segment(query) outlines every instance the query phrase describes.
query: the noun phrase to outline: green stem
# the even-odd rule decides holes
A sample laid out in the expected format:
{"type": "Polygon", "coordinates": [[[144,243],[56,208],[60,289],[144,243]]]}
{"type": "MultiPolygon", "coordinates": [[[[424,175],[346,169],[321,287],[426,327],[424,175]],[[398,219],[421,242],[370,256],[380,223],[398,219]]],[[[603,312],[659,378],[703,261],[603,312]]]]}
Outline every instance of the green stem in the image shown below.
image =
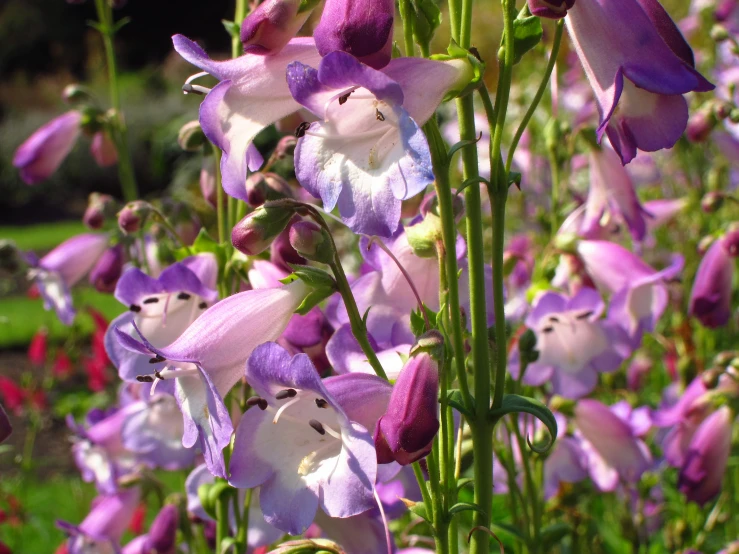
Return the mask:
{"type": "Polygon", "coordinates": [[[559,218],[560,194],[561,182],[559,162],[556,151],[552,150],[549,153],[549,158],[552,184],[551,199],[552,206],[550,216],[550,232],[551,238],[555,236],[559,227],[559,218]]]}
{"type": "Polygon", "coordinates": [[[540,543],[541,513],[538,490],[534,482],[531,465],[532,461],[529,455],[528,445],[524,440],[519,428],[518,422],[515,418],[511,423],[511,427],[516,437],[519,449],[521,454],[526,486],[525,487],[527,503],[531,508],[532,514],[531,529],[533,537],[531,543],[533,552],[538,552],[540,543]]]}
{"type": "Polygon", "coordinates": [[[452,344],[451,352],[454,360],[458,382],[466,407],[472,410],[473,402],[469,389],[465,366],[464,334],[462,325],[459,298],[459,289],[457,257],[456,249],[457,229],[453,207],[453,197],[449,177],[449,161],[447,157],[446,147],[440,134],[438,123],[434,117],[423,127],[429,143],[434,174],[436,178],[435,186],[439,207],[439,213],[442,225],[442,234],[444,246],[444,261],[447,278],[446,283],[448,290],[446,294],[448,305],[452,344]]]}
{"type": "Polygon", "coordinates": [[[224,203],[224,193],[222,185],[222,179],[220,166],[221,156],[222,155],[220,149],[214,145],[212,145],[213,153],[215,158],[216,168],[216,205],[218,240],[221,245],[226,239],[227,231],[226,226],[227,224],[224,212],[225,208],[224,203]]]}
{"type": "Polygon", "coordinates": [[[114,114],[110,122],[110,134],[115,145],[118,158],[118,170],[120,183],[124,200],[128,202],[135,200],[139,197],[137,185],[128,146],[126,125],[121,115],[121,110],[117,68],[113,39],[115,33],[112,8],[106,0],[95,0],[96,11],[98,18],[98,30],[102,36],[106,59],[110,100],[114,114]]]}
{"type": "MultiPolygon", "coordinates": [[[[483,510],[475,512],[473,526],[482,528],[472,534],[470,553],[475,554],[489,554],[490,537],[483,529],[488,528],[492,506],[492,434],[488,419],[490,407],[490,377],[484,266],[484,248],[482,232],[481,199],[479,186],[469,186],[464,190],[467,219],[468,260],[469,266],[470,317],[472,332],[471,344],[474,374],[475,406],[475,417],[469,421],[472,428],[474,449],[474,501],[483,510]]],[[[461,139],[474,141],[476,137],[473,99],[470,95],[457,100],[461,139]]],[[[463,176],[465,180],[479,177],[477,151],[473,148],[466,148],[462,150],[463,176]]]]}
{"type": "Polygon", "coordinates": [[[472,8],[473,0],[462,0],[461,18],[459,23],[460,27],[459,40],[459,44],[462,48],[467,49],[470,47],[471,43],[472,13],[472,8]]]}
{"type": "Polygon", "coordinates": [[[216,514],[216,552],[220,552],[222,541],[228,536],[229,530],[229,513],[228,506],[230,498],[230,494],[221,494],[216,502],[215,508],[216,514]]]}
{"type": "MultiPolygon", "coordinates": [[[[236,0],[234,20],[235,23],[240,26],[245,18],[248,11],[246,0],[236,0]]],[[[243,52],[242,44],[239,36],[232,37],[232,58],[236,58],[242,54],[243,52]]]]}
{"type": "Polygon", "coordinates": [[[411,57],[415,55],[413,36],[413,23],[411,19],[412,13],[410,2],[410,0],[399,0],[399,11],[401,16],[403,28],[403,39],[405,54],[406,56],[411,57]]]}
{"type": "Polygon", "coordinates": [[[448,4],[450,25],[450,30],[452,39],[459,43],[460,37],[460,29],[461,25],[460,23],[461,11],[460,0],[448,0],[448,4]]]}
{"type": "Polygon", "coordinates": [[[553,45],[551,54],[541,82],[532,102],[518,128],[510,146],[506,166],[506,174],[509,174],[514,155],[521,138],[537,108],[548,86],[554,68],[556,63],[562,40],[564,25],[564,19],[557,20],[553,45]]]}

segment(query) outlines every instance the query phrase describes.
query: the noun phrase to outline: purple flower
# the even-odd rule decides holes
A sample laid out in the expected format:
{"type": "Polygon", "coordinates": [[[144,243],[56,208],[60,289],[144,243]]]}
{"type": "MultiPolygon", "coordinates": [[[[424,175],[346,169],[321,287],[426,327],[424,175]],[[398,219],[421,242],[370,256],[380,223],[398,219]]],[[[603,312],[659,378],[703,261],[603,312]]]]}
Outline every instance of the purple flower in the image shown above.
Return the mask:
{"type": "Polygon", "coordinates": [[[637,150],[654,151],[672,147],[684,131],[688,120],[688,107],[683,95],[691,91],[705,92],[714,88],[695,68],[692,51],[658,0],[623,0],[614,3],[610,0],[579,0],[568,12],[566,23],[576,49],[595,94],[600,112],[599,139],[605,132],[624,163],[628,163],[636,156],[637,150]]]}
{"type": "Polygon", "coordinates": [[[90,273],[90,281],[99,292],[112,293],[115,289],[122,272],[124,263],[124,252],[123,247],[121,244],[106,249],[90,273]]]}
{"type": "Polygon", "coordinates": [[[386,407],[391,388],[388,383],[374,376],[358,374],[338,376],[322,381],[307,356],[300,354],[291,359],[288,353],[276,343],[266,343],[256,348],[247,363],[246,378],[256,393],[267,404],[264,410],[254,407],[246,412],[237,429],[231,465],[230,483],[237,488],[252,488],[260,485],[260,504],[266,520],[277,528],[294,535],[302,533],[312,523],[318,506],[331,517],[349,517],[366,511],[374,505],[373,492],[377,469],[376,453],[367,425],[373,425],[386,407]]]}
{"type": "Polygon", "coordinates": [[[332,52],[322,59],[317,70],[297,60],[288,66],[288,84],[294,99],[321,119],[303,129],[295,153],[296,174],[301,185],[313,196],[321,198],[327,212],[337,206],[344,221],[354,232],[390,237],[398,227],[402,201],[423,191],[434,180],[427,140],[419,127],[431,117],[446,93],[469,76],[465,64],[439,62],[417,58],[397,58],[380,71],[371,68],[345,52],[332,52]]]}
{"type": "Polygon", "coordinates": [[[148,533],[134,539],[123,548],[122,554],[176,554],[176,535],[179,517],[177,507],[173,505],[169,504],[163,507],[152,522],[148,533]]]}
{"type": "Polygon", "coordinates": [[[575,438],[565,435],[557,440],[551,453],[547,458],[544,467],[544,489],[545,498],[550,499],[556,495],[561,483],[574,483],[586,479],[588,475],[588,461],[579,441],[575,438]]]}
{"type": "Polygon", "coordinates": [[[58,520],[57,525],[70,537],[67,545],[69,554],[87,554],[91,552],[113,554],[119,551],[121,538],[129,525],[141,498],[141,492],[139,488],[123,489],[115,494],[98,498],[86,518],[77,526],[58,520]]]}
{"type": "Polygon", "coordinates": [[[649,215],[641,205],[635,191],[631,177],[621,163],[619,156],[607,144],[599,149],[594,148],[589,154],[590,178],[590,187],[583,220],[580,228],[581,236],[588,238],[599,235],[599,227],[609,227],[611,222],[618,224],[625,223],[635,241],[643,241],[647,231],[647,223],[649,215]]]}
{"type": "Polygon", "coordinates": [[[267,0],[262,3],[246,17],[242,23],[240,37],[246,53],[264,55],[271,55],[278,54],[295,36],[310,15],[316,2],[308,2],[309,8],[304,7],[305,2],[301,0],[267,0]]]}
{"type": "Polygon", "coordinates": [[[126,407],[126,415],[121,430],[121,437],[124,447],[135,455],[137,460],[150,466],[173,470],[189,467],[193,464],[196,454],[195,448],[185,448],[182,443],[184,428],[183,420],[174,397],[169,394],[144,395],[140,400],[126,407]]]}
{"type": "MultiPolygon", "coordinates": [[[[426,456],[431,451],[433,440],[439,429],[438,409],[439,369],[437,360],[428,352],[424,350],[412,356],[401,371],[392,391],[387,411],[378,421],[374,433],[378,464],[384,464],[396,461],[402,465],[408,465],[426,456]]],[[[433,340],[437,342],[442,340],[440,336],[420,338],[419,341],[433,340]]]]}
{"type": "Polygon", "coordinates": [[[645,444],[638,437],[631,425],[622,419],[607,406],[595,400],[581,398],[575,408],[575,424],[583,441],[581,445],[588,458],[588,469],[591,477],[600,490],[613,491],[621,480],[631,483],[637,482],[641,476],[652,465],[652,458],[645,444]]]}
{"type": "Polygon", "coordinates": [[[280,52],[270,56],[248,53],[236,59],[225,61],[214,61],[195,43],[180,35],[174,35],[173,40],[175,49],[184,59],[222,81],[208,93],[200,107],[200,121],[203,131],[210,141],[223,150],[221,165],[224,190],[233,197],[247,201],[245,184],[247,169],[255,171],[264,163],[262,157],[252,144],[253,139],[261,130],[297,110],[301,107],[292,97],[285,79],[285,72],[289,63],[297,60],[307,64],[319,63],[320,57],[311,38],[294,38],[280,52]]]}
{"type": "Polygon", "coordinates": [[[46,310],[54,309],[62,323],[66,325],[71,325],[76,313],[72,304],[71,287],[89,273],[104,253],[108,245],[109,236],[105,234],[82,234],[71,238],[59,245],[39,260],[29,272],[29,276],[35,280],[44,301],[44,306],[46,310]]]}
{"type": "Polygon", "coordinates": [[[28,184],[36,184],[49,178],[58,168],[73,148],[81,132],[80,124],[82,117],[81,113],[77,111],[69,111],[48,122],[36,131],[16,150],[13,160],[13,165],[20,169],[21,178],[28,184]]]}
{"type": "Polygon", "coordinates": [[[732,284],[739,232],[732,232],[714,241],[702,259],[697,272],[691,293],[689,309],[689,313],[695,317],[706,327],[715,328],[726,325],[729,321],[732,311],[731,303],[732,297],[732,284]]]}
{"type": "Polygon", "coordinates": [[[324,57],[335,51],[347,52],[363,63],[376,69],[384,68],[391,61],[395,3],[391,0],[327,0],[319,23],[314,32],[314,36],[319,53],[324,57]]]}
{"type": "MultiPolygon", "coordinates": [[[[598,292],[589,288],[583,288],[572,298],[553,292],[547,292],[539,298],[526,320],[526,325],[535,332],[537,339],[536,349],[539,353],[539,359],[527,367],[523,381],[535,387],[551,381],[554,393],[570,398],[578,398],[592,392],[598,382],[598,373],[615,371],[630,353],[627,337],[615,323],[601,319],[605,307],[598,292]]],[[[515,351],[511,372],[514,378],[518,377],[517,351],[515,351]]]]}
{"type": "Polygon", "coordinates": [[[93,135],[90,146],[90,151],[98,166],[103,167],[108,167],[117,163],[118,159],[116,147],[109,135],[106,131],[98,131],[93,135]]]}
{"type": "Polygon", "coordinates": [[[637,256],[620,245],[606,241],[584,241],[578,243],[577,252],[588,274],[599,288],[613,295],[609,311],[609,318],[619,322],[632,338],[638,335],[640,331],[651,331],[666,307],[668,299],[668,293],[665,282],[679,274],[683,266],[683,256],[676,255],[669,266],[659,271],[652,268],[637,256]]]}
{"type": "Polygon", "coordinates": [[[539,17],[544,17],[552,19],[559,19],[565,17],[567,14],[567,10],[572,9],[575,3],[575,0],[528,0],[529,9],[532,14],[539,17]]]}
{"type": "Polygon", "coordinates": [[[678,483],[679,490],[685,494],[688,499],[703,505],[717,496],[721,489],[721,485],[731,449],[733,423],[735,416],[730,407],[723,406],[706,418],[697,429],[690,442],[684,462],[681,468],[678,483]]]}

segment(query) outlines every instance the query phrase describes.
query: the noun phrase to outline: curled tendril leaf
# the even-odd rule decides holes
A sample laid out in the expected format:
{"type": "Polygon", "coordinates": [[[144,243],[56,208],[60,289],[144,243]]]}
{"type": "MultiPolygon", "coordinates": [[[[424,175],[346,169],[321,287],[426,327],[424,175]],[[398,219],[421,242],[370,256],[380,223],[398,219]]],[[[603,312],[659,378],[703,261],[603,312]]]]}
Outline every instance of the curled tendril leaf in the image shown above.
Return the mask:
{"type": "Polygon", "coordinates": [[[556,420],[554,416],[547,406],[535,399],[513,394],[506,394],[503,399],[502,405],[498,408],[490,411],[489,416],[491,420],[496,421],[506,415],[513,413],[527,413],[532,415],[539,419],[547,428],[551,439],[542,447],[532,444],[527,436],[527,441],[531,449],[540,454],[546,453],[551,447],[556,439],[558,430],[556,420]]]}

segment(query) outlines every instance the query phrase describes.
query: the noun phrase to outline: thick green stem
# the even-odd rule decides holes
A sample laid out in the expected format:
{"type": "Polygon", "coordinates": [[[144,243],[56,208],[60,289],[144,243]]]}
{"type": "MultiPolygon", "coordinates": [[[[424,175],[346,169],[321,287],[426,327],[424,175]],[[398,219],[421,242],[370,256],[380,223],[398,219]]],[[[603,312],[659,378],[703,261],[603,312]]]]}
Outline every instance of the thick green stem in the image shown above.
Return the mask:
{"type": "Polygon", "coordinates": [[[447,158],[446,147],[441,136],[436,119],[433,118],[423,127],[429,143],[434,174],[436,178],[435,185],[439,207],[439,213],[442,224],[442,235],[444,246],[444,261],[447,278],[446,283],[448,290],[446,297],[448,304],[449,316],[452,344],[451,352],[453,357],[460,389],[467,407],[472,410],[473,402],[469,389],[465,367],[465,359],[464,338],[459,300],[459,289],[457,257],[456,249],[457,229],[453,206],[453,197],[449,177],[449,162],[447,158]]]}
{"type": "MultiPolygon", "coordinates": [[[[236,0],[234,20],[235,23],[240,26],[245,18],[248,11],[248,8],[246,0],[236,0]]],[[[234,36],[232,39],[232,58],[235,58],[239,56],[243,53],[243,47],[239,36],[234,36]]]]}
{"type": "MultiPolygon", "coordinates": [[[[490,379],[486,300],[485,290],[483,229],[481,211],[481,194],[478,186],[468,186],[464,192],[466,205],[470,304],[470,315],[472,334],[471,344],[474,374],[475,416],[470,422],[473,433],[474,452],[475,502],[483,510],[475,512],[473,526],[482,528],[472,534],[470,553],[475,554],[488,554],[490,537],[483,529],[488,528],[492,506],[492,434],[488,419],[490,407],[490,379]]],[[[457,100],[461,140],[475,140],[474,107],[472,97],[468,96],[457,100]]],[[[467,180],[479,177],[477,153],[475,148],[466,148],[462,150],[463,168],[463,178],[467,180]]]]}
{"type": "Polygon", "coordinates": [[[550,57],[541,82],[532,102],[519,126],[509,149],[506,167],[506,174],[509,173],[513,160],[514,155],[521,138],[537,108],[549,84],[553,70],[555,66],[561,45],[564,27],[564,19],[559,19],[556,24],[556,29],[550,57]]]}
{"type": "Polygon", "coordinates": [[[410,0],[399,0],[399,11],[401,16],[403,28],[403,40],[405,55],[410,57],[415,56],[413,34],[413,23],[411,19],[412,11],[410,0]]]}
{"type": "Polygon", "coordinates": [[[219,148],[212,144],[212,146],[216,167],[216,200],[217,228],[219,245],[221,244],[226,240],[227,230],[227,224],[224,211],[227,206],[224,206],[224,195],[220,165],[222,154],[219,148]]]}
{"type": "Polygon", "coordinates": [[[95,3],[98,20],[97,28],[103,39],[108,75],[110,100],[113,111],[113,116],[110,120],[110,134],[116,148],[118,159],[118,170],[121,189],[125,201],[129,202],[137,199],[139,195],[128,146],[126,125],[121,112],[117,67],[113,39],[115,32],[112,8],[106,0],[96,0],[95,3]]]}
{"type": "Polygon", "coordinates": [[[220,552],[222,541],[228,536],[229,530],[229,513],[228,506],[230,498],[230,495],[226,494],[221,494],[217,501],[215,506],[216,518],[216,552],[220,552]]]}

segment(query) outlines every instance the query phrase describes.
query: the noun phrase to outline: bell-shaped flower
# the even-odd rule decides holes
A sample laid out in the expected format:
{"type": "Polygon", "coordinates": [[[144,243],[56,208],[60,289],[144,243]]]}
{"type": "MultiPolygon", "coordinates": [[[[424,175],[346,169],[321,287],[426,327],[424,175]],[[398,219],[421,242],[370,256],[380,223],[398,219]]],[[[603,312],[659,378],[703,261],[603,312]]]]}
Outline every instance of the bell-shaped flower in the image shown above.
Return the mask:
{"type": "Polygon", "coordinates": [[[691,440],[679,474],[678,485],[679,490],[685,494],[688,499],[703,505],[717,496],[721,490],[721,486],[731,450],[733,425],[735,414],[729,406],[723,406],[706,418],[697,429],[691,440]]]}
{"type": "MultiPolygon", "coordinates": [[[[579,398],[593,391],[597,384],[599,373],[615,371],[631,353],[628,338],[618,325],[608,320],[601,319],[605,306],[598,292],[585,286],[572,298],[553,292],[547,292],[539,298],[526,320],[526,324],[537,336],[536,348],[540,357],[534,362],[529,364],[524,374],[523,382],[533,386],[539,386],[551,381],[553,393],[569,398],[579,398]]],[[[520,371],[516,349],[514,351],[511,368],[512,375],[517,378],[520,371]]]]}
{"type": "Polygon", "coordinates": [[[652,331],[666,307],[668,299],[668,291],[665,282],[676,277],[682,269],[684,261],[681,255],[674,256],[670,265],[659,271],[655,270],[634,254],[618,244],[606,241],[580,241],[577,246],[577,252],[586,272],[600,289],[613,294],[609,311],[609,318],[619,322],[632,338],[642,331],[652,331]]]}
{"type": "Polygon", "coordinates": [[[543,17],[553,19],[561,19],[567,15],[567,10],[572,9],[575,3],[575,0],[528,0],[528,4],[530,12],[537,17],[543,17]]]}
{"type": "Polygon", "coordinates": [[[120,329],[114,330],[121,345],[133,351],[151,356],[152,364],[164,363],[164,369],[154,371],[153,375],[136,377],[141,382],[154,382],[174,380],[174,395],[183,414],[185,427],[182,443],[187,449],[199,442],[209,469],[216,476],[225,477],[226,471],[222,450],[230,441],[233,427],[223,399],[230,389],[242,378],[244,365],[254,349],[262,343],[279,338],[296,310],[307,296],[309,289],[301,280],[279,288],[251,290],[233,295],[211,306],[168,346],[157,348],[141,332],[141,343],[120,329]]]}
{"type": "MultiPolygon", "coordinates": [[[[378,464],[383,464],[395,461],[402,465],[408,465],[428,455],[440,425],[438,411],[439,368],[437,360],[427,350],[421,350],[410,358],[402,370],[393,388],[387,411],[378,421],[374,433],[378,464]]],[[[434,336],[432,340],[440,341],[441,337],[434,336]]]]}
{"type": "Polygon", "coordinates": [[[595,400],[589,399],[581,399],[576,403],[574,420],[579,435],[584,441],[582,445],[588,457],[589,471],[595,483],[602,491],[613,491],[621,480],[630,483],[638,482],[641,476],[652,465],[652,458],[644,442],[639,439],[633,427],[607,406],[595,400]]]}
{"type": "Polygon", "coordinates": [[[695,317],[705,326],[711,328],[721,327],[728,323],[732,312],[732,283],[734,271],[735,259],[738,253],[737,244],[739,237],[739,232],[731,232],[713,242],[701,261],[693,285],[690,298],[689,313],[695,317]]]}
{"type": "Polygon", "coordinates": [[[132,336],[137,336],[134,330],[134,323],[152,345],[159,348],[172,344],[217,299],[216,284],[218,267],[215,258],[212,254],[201,254],[171,265],[156,278],[150,277],[137,268],[131,268],[121,277],[116,287],[115,298],[130,310],[112,321],[105,334],[105,347],[110,359],[124,381],[135,382],[138,376],[147,375],[164,367],[163,362],[153,365],[150,361],[151,355],[129,351],[117,340],[115,330],[119,329],[132,336]]]}
{"type": "Polygon", "coordinates": [[[278,53],[293,39],[310,15],[318,0],[266,0],[257,6],[242,22],[240,36],[245,52],[250,54],[273,55],[278,53]]]}
{"type": "Polygon", "coordinates": [[[301,108],[293,98],[285,80],[285,72],[289,63],[297,61],[307,64],[316,64],[321,59],[312,38],[294,38],[280,52],[270,56],[248,53],[236,59],[224,61],[214,61],[195,43],[180,35],[174,35],[173,40],[175,50],[186,60],[218,79],[220,83],[208,92],[200,108],[200,121],[203,131],[210,141],[222,150],[221,169],[224,190],[231,196],[246,201],[247,197],[245,185],[247,169],[255,171],[262,165],[263,159],[252,143],[255,136],[264,128],[301,108]]]}
{"type": "Polygon", "coordinates": [[[564,436],[557,439],[552,451],[547,458],[544,467],[544,495],[547,500],[557,495],[561,483],[575,483],[588,478],[588,468],[587,457],[578,440],[570,436],[564,436]]]}
{"type": "Polygon", "coordinates": [[[99,292],[110,293],[114,292],[115,288],[123,270],[124,262],[124,253],[123,246],[119,244],[105,250],[103,254],[90,272],[90,281],[99,292]]]}
{"type": "Polygon", "coordinates": [[[672,147],[685,130],[688,119],[688,106],[683,95],[691,91],[705,92],[714,88],[695,68],[692,51],[667,13],[657,0],[578,0],[568,12],[565,21],[576,50],[595,94],[600,114],[599,139],[605,132],[624,163],[631,161],[637,154],[637,150],[653,151],[672,147]]]}
{"type": "Polygon", "coordinates": [[[314,519],[318,506],[330,517],[348,517],[362,513],[374,506],[373,492],[377,471],[376,451],[367,425],[373,425],[386,408],[391,388],[388,382],[373,376],[358,374],[343,375],[322,380],[306,355],[300,354],[293,358],[276,343],[267,343],[258,347],[249,359],[246,368],[246,378],[258,396],[253,402],[254,406],[244,414],[236,433],[229,482],[237,488],[251,488],[260,486],[260,504],[266,520],[282,531],[295,535],[304,532],[314,519]]]}
{"type": "Polygon", "coordinates": [[[158,394],[152,395],[142,395],[142,398],[126,407],[126,416],[121,429],[121,437],[123,445],[128,451],[134,454],[137,460],[151,467],[173,470],[189,467],[193,464],[196,454],[196,449],[183,447],[182,438],[184,431],[184,424],[175,399],[171,394],[158,394]]]}
{"type": "MultiPolygon", "coordinates": [[[[266,522],[261,509],[259,499],[259,491],[255,490],[252,495],[248,518],[247,545],[250,553],[254,549],[271,544],[279,540],[285,533],[266,522]]],[[[215,522],[202,506],[201,498],[198,491],[201,486],[214,483],[215,478],[205,465],[205,463],[196,467],[188,476],[185,482],[185,491],[187,498],[187,511],[194,516],[206,522],[215,522]]],[[[234,534],[238,526],[232,506],[229,506],[229,521],[234,534]]],[[[245,491],[241,490],[238,497],[242,503],[245,497],[245,491]]]]}
{"type": "Polygon", "coordinates": [[[303,125],[298,132],[300,138],[295,153],[296,174],[301,185],[316,198],[320,197],[327,212],[337,206],[342,219],[354,232],[389,237],[398,228],[402,201],[422,192],[434,179],[427,141],[419,126],[429,119],[447,93],[470,79],[471,73],[463,61],[440,62],[417,58],[396,58],[380,71],[363,64],[346,52],[332,52],[322,59],[317,70],[298,60],[289,65],[287,78],[290,90],[295,100],[319,117],[319,122],[303,125]]]}
{"type": "Polygon", "coordinates": [[[115,554],[120,551],[120,540],[131,522],[141,499],[141,490],[137,487],[121,490],[116,494],[100,497],[93,503],[93,507],[85,519],[77,526],[59,520],[57,524],[69,537],[67,548],[68,554],[87,554],[91,553],[108,554],[115,554]]]}
{"type": "Polygon", "coordinates": [[[76,314],[72,302],[71,287],[78,282],[93,269],[98,261],[107,249],[109,236],[105,234],[81,234],[66,240],[32,265],[28,275],[36,282],[43,299],[45,309],[49,310],[54,309],[61,322],[70,326],[76,314]]]}
{"type": "Polygon", "coordinates": [[[394,0],[326,0],[320,21],[313,33],[319,53],[323,56],[335,51],[347,52],[363,63],[376,69],[381,69],[390,62],[392,55],[392,45],[395,4],[394,0]]]}
{"type": "Polygon", "coordinates": [[[121,554],[176,554],[176,540],[179,516],[177,507],[171,504],[166,504],[159,512],[151,524],[148,533],[135,538],[126,545],[122,550],[121,554]]]}
{"type": "Polygon", "coordinates": [[[122,439],[122,428],[130,412],[128,407],[119,408],[114,409],[109,413],[104,413],[99,410],[93,410],[87,415],[85,424],[78,424],[68,416],[68,425],[74,431],[72,451],[75,462],[84,482],[94,482],[100,494],[114,494],[118,489],[118,479],[132,471],[136,461],[132,453],[127,450],[122,439]]]}
{"type": "Polygon", "coordinates": [[[73,148],[81,133],[82,114],[75,109],[53,119],[34,132],[16,151],[13,160],[13,165],[20,170],[21,178],[28,184],[36,184],[49,178],[58,168],[73,148]]]}
{"type": "Polygon", "coordinates": [[[625,223],[635,241],[642,241],[646,235],[649,215],[641,205],[635,191],[633,182],[627,170],[622,166],[619,156],[606,144],[601,148],[593,148],[589,155],[590,177],[590,187],[585,207],[584,217],[580,229],[581,236],[588,238],[599,236],[599,227],[610,227],[611,223],[625,223]]]}

